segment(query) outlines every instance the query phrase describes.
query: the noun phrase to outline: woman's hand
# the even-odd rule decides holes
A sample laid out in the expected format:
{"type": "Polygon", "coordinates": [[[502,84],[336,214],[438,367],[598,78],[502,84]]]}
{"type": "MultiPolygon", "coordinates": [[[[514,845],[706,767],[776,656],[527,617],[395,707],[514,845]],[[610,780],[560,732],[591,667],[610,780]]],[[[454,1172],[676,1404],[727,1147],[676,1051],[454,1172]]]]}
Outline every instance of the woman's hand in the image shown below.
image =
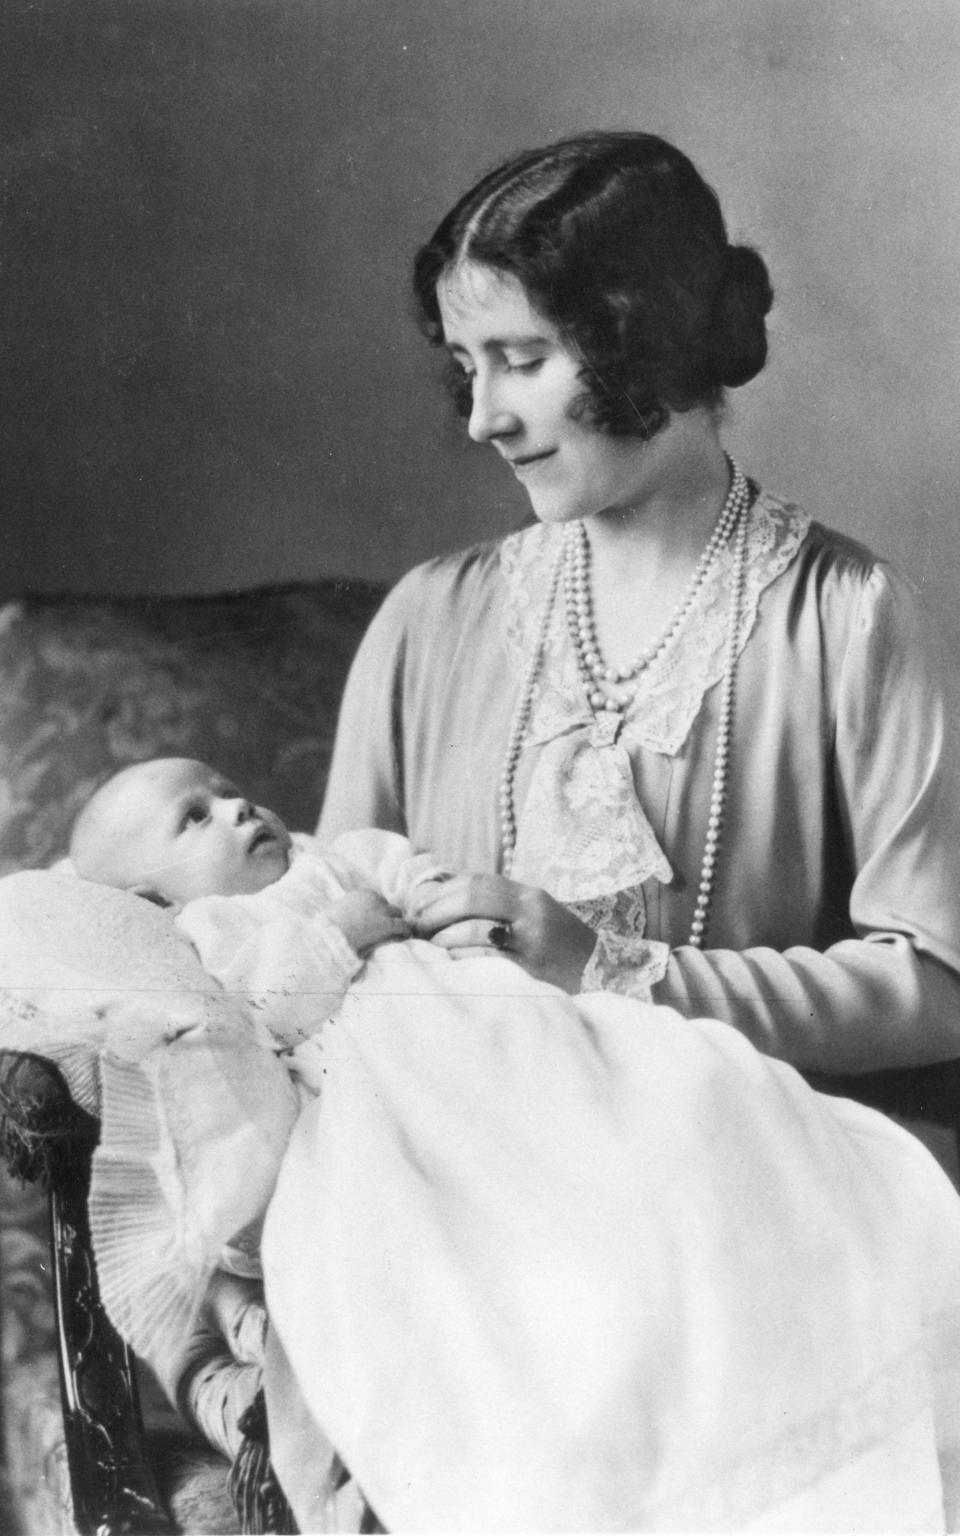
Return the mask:
{"type": "Polygon", "coordinates": [[[456,956],[504,953],[524,967],[533,976],[575,994],[579,989],[583,970],[593,951],[596,937],[592,929],[540,888],[523,885],[497,875],[454,876],[432,892],[410,913],[414,934],[444,946],[456,956]]]}

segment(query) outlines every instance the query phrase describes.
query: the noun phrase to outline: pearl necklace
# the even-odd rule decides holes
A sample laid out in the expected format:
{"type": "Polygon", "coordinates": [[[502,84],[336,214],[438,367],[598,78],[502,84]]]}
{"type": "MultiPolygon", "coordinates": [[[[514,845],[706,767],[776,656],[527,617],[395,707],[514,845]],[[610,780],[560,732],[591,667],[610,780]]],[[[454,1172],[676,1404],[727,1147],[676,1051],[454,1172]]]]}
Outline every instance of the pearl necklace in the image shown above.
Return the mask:
{"type": "MultiPolygon", "coordinates": [[[[657,642],[640,655],[618,682],[642,673],[661,655],[678,633],[725,542],[734,532],[734,550],[722,696],[717,732],[707,830],[698,893],[688,942],[691,947],[703,948],[717,873],[720,840],[725,813],[733,723],[738,644],[745,587],[748,514],[751,498],[748,482],[731,460],[732,484],[718,522],[673,618],[657,642]]],[[[503,871],[509,877],[516,843],[515,779],[532,708],[535,686],[560,585],[569,564],[570,535],[566,534],[553,567],[529,663],[515,710],[501,775],[499,794],[503,871]]],[[[599,705],[593,703],[597,688],[587,692],[593,709],[622,718],[625,703],[608,703],[605,692],[599,705]]],[[[596,645],[597,663],[591,662],[589,676],[597,681],[593,666],[602,664],[596,645]]],[[[573,641],[580,671],[584,676],[577,641],[573,641]]]]}
{"type": "Polygon", "coordinates": [[[729,461],[731,472],[731,485],[715,527],[671,618],[659,637],[639,654],[632,664],[620,669],[605,664],[597,639],[591,593],[589,541],[584,523],[570,524],[565,531],[566,554],[564,580],[567,621],[581,677],[592,708],[621,716],[631,703],[641,676],[672,644],[693,607],[701,589],[749,500],[748,483],[739,468],[729,461]],[[635,686],[628,692],[617,687],[632,680],[635,686]]]}

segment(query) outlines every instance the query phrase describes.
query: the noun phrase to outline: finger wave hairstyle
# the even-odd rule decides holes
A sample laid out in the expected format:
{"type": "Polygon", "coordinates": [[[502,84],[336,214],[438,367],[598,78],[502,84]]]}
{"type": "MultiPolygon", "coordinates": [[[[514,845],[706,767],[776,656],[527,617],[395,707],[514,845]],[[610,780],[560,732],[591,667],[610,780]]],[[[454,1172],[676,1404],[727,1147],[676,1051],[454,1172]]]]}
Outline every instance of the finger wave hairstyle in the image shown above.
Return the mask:
{"type": "MultiPolygon", "coordinates": [[[[450,211],[415,258],[413,284],[421,328],[434,346],[444,342],[436,285],[444,275],[469,260],[519,279],[533,308],[551,321],[582,360],[583,393],[577,412],[611,435],[651,438],[676,413],[701,405],[719,408],[726,388],[744,385],[761,371],[767,356],[766,318],[774,296],[763,258],[749,246],[730,245],[718,198],[686,156],[662,138],[640,132],[597,132],[564,139],[548,147],[519,154],[484,176],[450,211]]],[[[450,378],[461,414],[470,413],[470,385],[456,369],[450,378]]]]}

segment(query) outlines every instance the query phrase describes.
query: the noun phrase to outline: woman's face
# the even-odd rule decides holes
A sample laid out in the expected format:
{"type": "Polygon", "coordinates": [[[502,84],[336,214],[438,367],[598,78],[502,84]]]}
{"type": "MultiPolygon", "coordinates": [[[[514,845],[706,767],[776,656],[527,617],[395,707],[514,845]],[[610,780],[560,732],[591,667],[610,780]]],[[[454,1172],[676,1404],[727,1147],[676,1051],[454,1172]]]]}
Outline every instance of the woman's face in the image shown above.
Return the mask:
{"type": "Polygon", "coordinates": [[[532,308],[521,282],[513,276],[467,261],[443,275],[437,289],[446,347],[470,380],[472,400],[468,429],[474,441],[493,444],[526,489],[536,516],[543,522],[564,522],[631,505],[641,498],[650,461],[641,439],[613,438],[579,417],[574,405],[584,394],[582,363],[555,326],[532,308]]]}

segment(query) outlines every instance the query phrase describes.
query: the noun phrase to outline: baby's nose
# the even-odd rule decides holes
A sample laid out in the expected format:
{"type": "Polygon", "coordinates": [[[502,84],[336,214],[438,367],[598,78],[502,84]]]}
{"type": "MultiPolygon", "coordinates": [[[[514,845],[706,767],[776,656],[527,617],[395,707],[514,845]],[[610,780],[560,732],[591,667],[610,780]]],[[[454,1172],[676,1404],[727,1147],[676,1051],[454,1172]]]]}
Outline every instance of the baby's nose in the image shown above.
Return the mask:
{"type": "Polygon", "coordinates": [[[255,808],[251,802],[241,797],[236,797],[228,802],[229,809],[232,813],[237,824],[243,823],[254,815],[255,808]]]}

